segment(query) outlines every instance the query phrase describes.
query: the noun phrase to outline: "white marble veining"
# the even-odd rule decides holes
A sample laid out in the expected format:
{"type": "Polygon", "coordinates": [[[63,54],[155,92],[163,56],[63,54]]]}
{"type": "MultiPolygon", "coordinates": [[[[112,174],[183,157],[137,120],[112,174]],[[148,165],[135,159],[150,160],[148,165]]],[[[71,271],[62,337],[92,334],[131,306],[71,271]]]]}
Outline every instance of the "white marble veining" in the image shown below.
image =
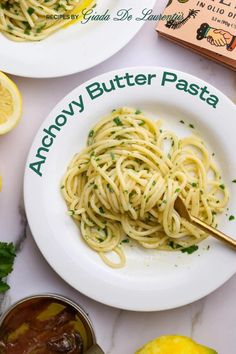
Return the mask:
{"type": "MultiPolygon", "coordinates": [[[[212,294],[197,302],[184,307],[169,311],[150,313],[141,313],[124,311],[107,307],[87,298],[70,287],[52,270],[39,251],[30,233],[25,216],[22,196],[24,167],[28,151],[36,131],[49,112],[62,97],[81,83],[101,73],[119,68],[142,65],[164,66],[184,71],[200,77],[214,85],[236,103],[236,75],[231,71],[196,54],[158,37],[155,31],[155,23],[148,22],[129,44],[117,54],[102,64],[85,72],[63,78],[44,80],[38,80],[13,77],[23,94],[24,106],[24,112],[22,121],[14,131],[0,138],[0,173],[3,178],[3,189],[0,195],[0,240],[17,243],[17,256],[13,273],[9,278],[11,288],[5,296],[0,299],[1,307],[0,312],[4,311],[10,304],[23,297],[32,294],[48,292],[56,292],[76,300],[89,314],[94,325],[98,341],[107,354],[133,354],[137,348],[147,341],[159,335],[176,333],[191,336],[198,341],[217,349],[220,354],[236,354],[236,308],[235,304],[236,284],[236,275],[223,286],[212,294]]],[[[157,2],[155,13],[159,14],[166,4],[166,0],[157,2]]]]}

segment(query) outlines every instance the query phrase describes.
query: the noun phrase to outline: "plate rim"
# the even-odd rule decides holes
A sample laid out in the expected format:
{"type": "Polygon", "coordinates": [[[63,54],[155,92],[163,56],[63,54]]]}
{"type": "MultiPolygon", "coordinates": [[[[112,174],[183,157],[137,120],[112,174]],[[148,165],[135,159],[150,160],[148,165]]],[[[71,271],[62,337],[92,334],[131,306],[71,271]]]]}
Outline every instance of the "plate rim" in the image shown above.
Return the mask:
{"type": "Polygon", "coordinates": [[[57,269],[55,264],[56,260],[48,259],[46,251],[42,249],[39,240],[34,237],[33,230],[32,220],[28,217],[30,212],[28,211],[26,179],[29,172],[28,165],[32,152],[34,146],[41,132],[41,130],[47,121],[50,122],[52,112],[68,97],[72,95],[74,91],[84,87],[92,81],[106,77],[126,71],[139,70],[148,71],[153,70],[157,72],[159,71],[163,72],[168,70],[177,74],[183,75],[183,78],[196,79],[210,88],[214,89],[215,94],[216,93],[225,100],[223,101],[230,105],[231,109],[236,112],[236,107],[233,101],[217,88],[204,80],[194,75],[178,70],[166,67],[158,66],[132,66],[110,71],[100,74],[86,81],[79,85],[62,98],[51,110],[36,132],[27,157],[24,173],[24,200],[26,213],[29,226],[33,237],[40,251],[48,263],[61,278],[76,290],[88,297],[103,304],[116,308],[132,311],[146,312],[161,311],[172,309],[193,303],[215,291],[228,281],[236,272],[236,263],[235,268],[227,272],[223,281],[214,282],[217,285],[212,285],[211,287],[201,290],[197,296],[189,295],[187,299],[179,301],[175,301],[172,305],[157,307],[159,306],[131,306],[123,304],[119,304],[123,301],[115,301],[106,299],[106,300],[101,299],[101,297],[96,295],[96,293],[91,294],[92,292],[85,291],[74,284],[73,281],[66,279],[65,274],[57,269]]]}

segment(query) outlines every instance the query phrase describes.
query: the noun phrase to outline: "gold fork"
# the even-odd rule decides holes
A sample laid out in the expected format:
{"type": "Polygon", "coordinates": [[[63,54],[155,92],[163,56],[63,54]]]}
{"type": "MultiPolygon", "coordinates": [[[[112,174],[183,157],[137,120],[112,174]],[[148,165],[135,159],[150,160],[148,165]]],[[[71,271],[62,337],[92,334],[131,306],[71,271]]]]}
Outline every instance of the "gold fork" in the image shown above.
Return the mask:
{"type": "Polygon", "coordinates": [[[185,219],[193,225],[199,228],[208,234],[223,242],[229,246],[230,246],[236,250],[236,240],[228,236],[216,229],[197,218],[191,215],[187,209],[185,204],[181,197],[177,197],[174,206],[175,209],[181,217],[185,219]]]}

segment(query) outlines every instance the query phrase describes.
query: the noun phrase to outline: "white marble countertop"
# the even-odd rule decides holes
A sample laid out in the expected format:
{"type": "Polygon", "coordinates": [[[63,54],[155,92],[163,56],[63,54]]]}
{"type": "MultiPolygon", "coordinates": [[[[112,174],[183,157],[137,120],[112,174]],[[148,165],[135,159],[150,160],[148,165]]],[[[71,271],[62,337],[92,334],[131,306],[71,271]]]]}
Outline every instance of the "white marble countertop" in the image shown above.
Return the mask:
{"type": "MultiPolygon", "coordinates": [[[[22,196],[24,167],[28,151],[34,136],[42,122],[50,111],[61,98],[81,83],[101,73],[119,68],[141,65],[164,66],[181,70],[200,77],[221,90],[236,103],[236,76],[233,72],[178,46],[158,37],[155,31],[155,23],[148,22],[128,45],[112,58],[88,71],[64,78],[39,80],[13,77],[22,92],[24,101],[24,111],[22,121],[15,130],[0,138],[0,173],[3,178],[3,188],[0,198],[0,240],[9,242],[14,241],[17,245],[17,254],[14,270],[8,280],[12,288],[1,300],[1,312],[18,299],[33,294],[49,292],[54,292],[70,297],[80,304],[88,313],[94,325],[99,344],[103,347],[106,354],[133,354],[136,349],[150,339],[165,334],[179,334],[191,336],[196,340],[206,345],[216,348],[219,354],[236,354],[236,308],[235,304],[236,284],[236,276],[212,294],[193,304],[174,310],[151,313],[141,313],[124,311],[107,307],[88,298],[79,293],[64,282],[50,267],[39,251],[30,233],[25,216],[22,196]]],[[[160,13],[167,0],[157,2],[155,13],[160,13]]]]}

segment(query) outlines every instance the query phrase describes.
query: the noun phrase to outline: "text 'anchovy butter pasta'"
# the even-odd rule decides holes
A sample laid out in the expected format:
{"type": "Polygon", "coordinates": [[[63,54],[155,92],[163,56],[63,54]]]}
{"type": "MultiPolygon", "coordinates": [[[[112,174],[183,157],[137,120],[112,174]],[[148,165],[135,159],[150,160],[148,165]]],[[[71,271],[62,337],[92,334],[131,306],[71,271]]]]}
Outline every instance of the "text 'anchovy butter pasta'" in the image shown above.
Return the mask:
{"type": "Polygon", "coordinates": [[[73,13],[80,14],[83,9],[89,7],[94,4],[94,0],[0,0],[0,31],[11,40],[18,41],[40,41],[67,24],[71,21],[71,16],[73,13]]]}
{"type": "Polygon", "coordinates": [[[98,252],[106,264],[112,267],[122,267],[126,264],[123,243],[128,243],[131,238],[147,249],[170,250],[189,247],[203,240],[206,236],[202,231],[196,228],[180,217],[174,209],[174,203],[177,197],[181,196],[192,215],[197,217],[211,225],[216,226],[216,214],[223,211],[228,201],[228,190],[222,183],[221,177],[219,172],[202,140],[198,137],[193,135],[179,139],[173,132],[163,129],[161,120],[153,121],[140,111],[129,108],[121,108],[114,111],[102,120],[91,130],[89,134],[87,147],[73,158],[63,179],[61,189],[71,215],[80,227],[82,236],[86,243],[94,250],[98,252]],[[112,262],[106,253],[114,251],[119,257],[119,262],[112,262]]]}

